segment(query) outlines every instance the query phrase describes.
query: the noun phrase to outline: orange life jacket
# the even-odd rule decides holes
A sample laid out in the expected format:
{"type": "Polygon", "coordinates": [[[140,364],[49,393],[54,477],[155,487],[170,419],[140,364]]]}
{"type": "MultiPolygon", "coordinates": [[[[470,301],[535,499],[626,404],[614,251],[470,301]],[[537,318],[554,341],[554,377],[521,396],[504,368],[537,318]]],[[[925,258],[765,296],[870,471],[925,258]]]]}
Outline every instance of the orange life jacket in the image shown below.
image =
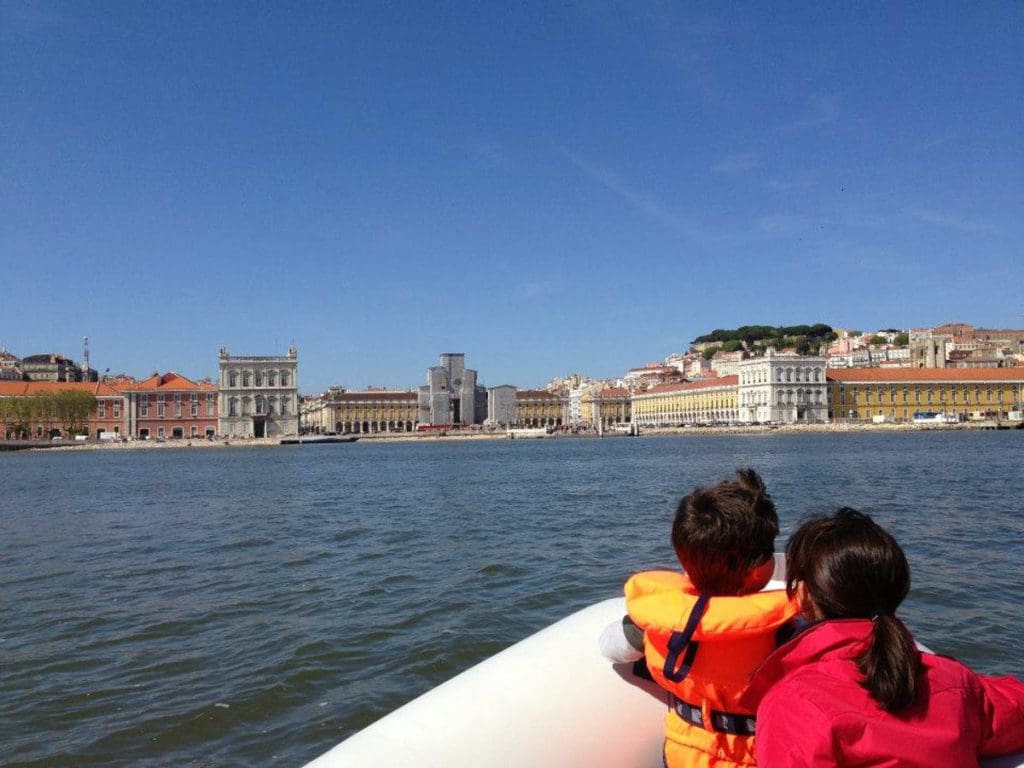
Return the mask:
{"type": "Polygon", "coordinates": [[[740,596],[702,596],[684,573],[654,570],[634,575],[625,585],[627,613],[644,632],[646,665],[655,681],[675,697],[665,717],[665,761],[669,768],[724,768],[755,765],[752,730],[754,710],[740,707],[737,700],[746,687],[750,675],[776,647],[776,632],[798,614],[797,601],[789,599],[784,591],[757,592],[740,596]],[[733,722],[747,725],[732,729],[724,724],[733,722]]]}

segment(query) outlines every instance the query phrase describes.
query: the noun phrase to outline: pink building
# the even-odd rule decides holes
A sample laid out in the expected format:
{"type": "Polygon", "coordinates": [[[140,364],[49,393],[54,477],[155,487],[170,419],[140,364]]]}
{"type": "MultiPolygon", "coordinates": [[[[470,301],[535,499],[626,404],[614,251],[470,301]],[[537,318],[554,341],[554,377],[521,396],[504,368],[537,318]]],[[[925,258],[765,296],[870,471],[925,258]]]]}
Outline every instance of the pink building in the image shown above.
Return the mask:
{"type": "Polygon", "coordinates": [[[127,435],[137,439],[184,439],[212,437],[216,434],[218,419],[217,386],[209,381],[195,382],[174,372],[161,375],[155,372],[151,377],[140,382],[124,385],[124,391],[128,399],[127,418],[127,435]]]}

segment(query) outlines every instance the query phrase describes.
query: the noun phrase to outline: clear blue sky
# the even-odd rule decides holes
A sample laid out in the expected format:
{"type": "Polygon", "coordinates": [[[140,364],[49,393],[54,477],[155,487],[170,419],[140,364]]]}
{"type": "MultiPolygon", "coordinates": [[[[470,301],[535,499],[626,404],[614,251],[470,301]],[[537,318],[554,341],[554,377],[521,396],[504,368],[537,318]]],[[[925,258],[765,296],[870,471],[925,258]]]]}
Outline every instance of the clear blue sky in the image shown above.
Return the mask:
{"type": "Polygon", "coordinates": [[[419,385],[441,351],[464,351],[485,384],[535,385],[572,370],[603,377],[686,348],[692,337],[717,327],[825,322],[840,327],[921,326],[956,320],[992,327],[1024,327],[1024,157],[1024,6],[1019,3],[749,4],[601,3],[399,3],[68,3],[0,0],[0,343],[21,355],[55,350],[79,359],[82,336],[90,336],[93,367],[142,375],[169,368],[194,377],[214,374],[220,345],[238,354],[264,354],[299,346],[301,388],[419,385]]]}

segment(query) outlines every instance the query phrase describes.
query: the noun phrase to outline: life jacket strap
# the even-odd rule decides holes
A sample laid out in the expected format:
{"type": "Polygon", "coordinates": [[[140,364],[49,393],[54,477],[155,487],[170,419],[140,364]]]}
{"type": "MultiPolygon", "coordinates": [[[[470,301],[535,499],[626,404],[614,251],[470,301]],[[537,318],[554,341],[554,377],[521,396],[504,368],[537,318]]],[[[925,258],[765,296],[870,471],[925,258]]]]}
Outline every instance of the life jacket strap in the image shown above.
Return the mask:
{"type": "Polygon", "coordinates": [[[672,701],[674,710],[679,717],[691,725],[710,731],[745,736],[754,736],[756,727],[756,719],[753,715],[729,713],[711,709],[711,723],[706,723],[701,708],[673,696],[672,701]]]}
{"type": "Polygon", "coordinates": [[[680,682],[686,678],[694,661],[698,648],[698,643],[690,641],[712,596],[707,593],[701,593],[690,612],[687,622],[683,630],[672,633],[667,644],[667,652],[662,672],[666,679],[673,682],[680,682]],[[685,649],[685,654],[680,662],[679,656],[685,649]]]}

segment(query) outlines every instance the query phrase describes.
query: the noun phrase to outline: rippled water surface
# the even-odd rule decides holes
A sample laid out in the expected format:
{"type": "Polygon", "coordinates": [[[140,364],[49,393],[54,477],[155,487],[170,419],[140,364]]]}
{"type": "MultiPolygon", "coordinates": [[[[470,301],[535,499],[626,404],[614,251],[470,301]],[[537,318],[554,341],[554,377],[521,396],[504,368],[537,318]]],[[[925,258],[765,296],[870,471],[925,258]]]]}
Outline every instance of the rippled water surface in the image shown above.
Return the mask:
{"type": "Polygon", "coordinates": [[[683,492],[749,464],[765,475],[787,534],[802,517],[844,504],[867,510],[899,537],[911,558],[915,585],[903,613],[924,643],[992,673],[1024,673],[1024,568],[1024,431],[959,433],[586,439],[469,443],[323,445],[267,449],[120,451],[0,455],[0,764],[23,766],[301,765],[389,710],[567,613],[616,593],[631,570],[674,563],[667,537],[674,505],[683,492]]]}

